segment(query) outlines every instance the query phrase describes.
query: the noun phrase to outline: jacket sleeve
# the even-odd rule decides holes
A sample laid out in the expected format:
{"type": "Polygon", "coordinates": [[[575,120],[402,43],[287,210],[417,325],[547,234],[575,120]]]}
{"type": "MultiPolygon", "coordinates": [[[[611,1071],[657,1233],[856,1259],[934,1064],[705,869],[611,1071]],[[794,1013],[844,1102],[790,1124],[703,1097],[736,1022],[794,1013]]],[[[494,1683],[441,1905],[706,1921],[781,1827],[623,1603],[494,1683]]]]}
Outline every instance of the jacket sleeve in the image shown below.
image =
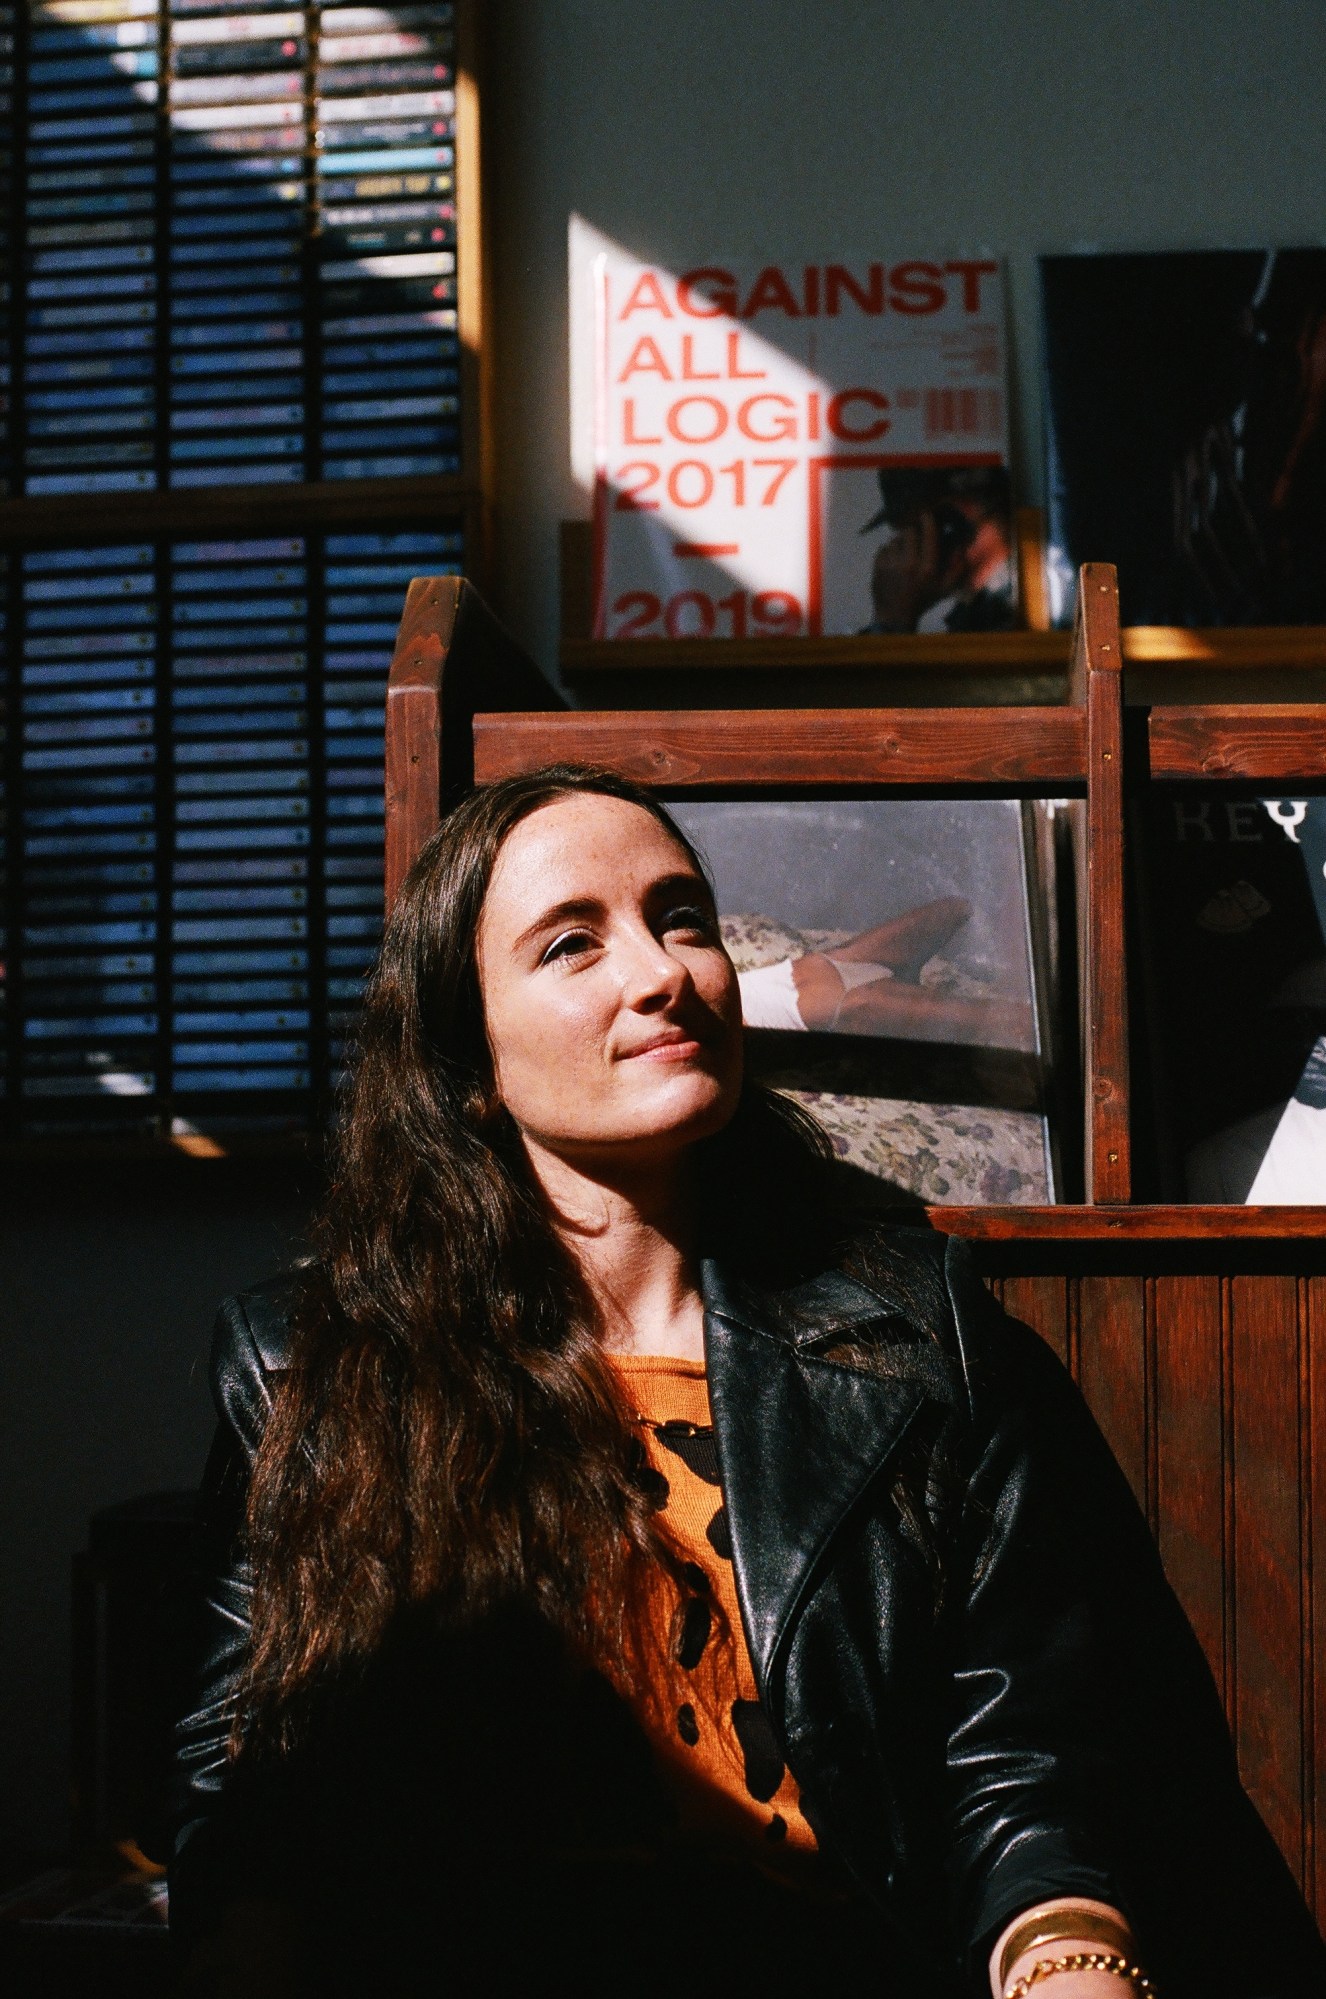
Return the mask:
{"type": "Polygon", "coordinates": [[[210,1374],[218,1425],[202,1481],[192,1644],[193,1672],[189,1707],[175,1727],[175,1841],[170,1873],[172,1931],[187,1942],[212,1925],[219,1905],[229,1898],[253,1894],[271,1895],[279,1877],[277,1843],[256,1837],[253,1824],[240,1836],[236,1826],[234,1764],[230,1751],[238,1688],[250,1640],[252,1576],[244,1541],[244,1519],[249,1475],[271,1405],[274,1378],[285,1361],[286,1329],[281,1291],[273,1287],[229,1299],[220,1308],[213,1335],[210,1374]]]}
{"type": "Polygon", "coordinates": [[[951,1245],[946,1269],[967,1368],[972,1420],[969,1480],[955,1544],[952,1584],[953,1700],[948,1737],[952,1887],[962,1932],[985,1950],[1017,1911],[1047,1896],[1086,1892],[1127,1912],[1157,1989],[1176,1999],[1288,1999],[1326,1991],[1326,1954],[1286,1864],[1241,1788],[1218,1694],[1200,1647],[1163,1573],[1156,1546],[1132,1492],[1073,1383],[1042,1340],[998,1311],[959,1245],[951,1245]]]}

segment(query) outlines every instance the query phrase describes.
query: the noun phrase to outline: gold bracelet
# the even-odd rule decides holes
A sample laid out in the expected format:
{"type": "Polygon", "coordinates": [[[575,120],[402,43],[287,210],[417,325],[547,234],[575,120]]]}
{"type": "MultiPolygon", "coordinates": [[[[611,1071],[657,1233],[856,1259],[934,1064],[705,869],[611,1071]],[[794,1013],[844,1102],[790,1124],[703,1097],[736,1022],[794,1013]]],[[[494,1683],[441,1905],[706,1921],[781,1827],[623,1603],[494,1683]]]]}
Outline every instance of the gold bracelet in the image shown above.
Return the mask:
{"type": "Polygon", "coordinates": [[[1058,1973],[1075,1971],[1100,1970],[1130,1981],[1135,1991],[1154,1999],[1153,1987],[1138,1965],[1130,1964],[1128,1958],[1116,1952],[1077,1952],[1057,1958],[1039,1960],[1004,1994],[1004,1999],[1025,1999],[1033,1986],[1058,1973]]]}
{"type": "Polygon", "coordinates": [[[1131,1949],[1132,1938],[1126,1922],[1080,1905],[1066,1904],[1054,1909],[1033,1911],[1011,1933],[1001,1955],[998,1981],[1003,1988],[1016,1962],[1031,1950],[1072,1941],[1096,1944],[1111,1952],[1126,1956],[1131,1949]]]}

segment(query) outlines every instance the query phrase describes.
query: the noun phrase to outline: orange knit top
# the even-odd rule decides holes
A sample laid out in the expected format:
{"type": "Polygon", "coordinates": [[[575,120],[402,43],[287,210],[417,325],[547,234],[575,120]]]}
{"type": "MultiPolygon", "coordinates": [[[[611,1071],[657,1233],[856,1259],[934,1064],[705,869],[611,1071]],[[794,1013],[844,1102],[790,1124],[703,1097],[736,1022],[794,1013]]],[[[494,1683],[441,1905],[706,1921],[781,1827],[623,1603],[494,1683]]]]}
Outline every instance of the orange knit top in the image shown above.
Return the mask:
{"type": "Polygon", "coordinates": [[[817,1845],[758,1698],[738,1606],[704,1366],[670,1357],[611,1354],[628,1405],[639,1419],[648,1460],[648,1474],[674,1546],[684,1561],[687,1590],[679,1613],[672,1581],[661,1577],[647,1604],[633,1683],[620,1689],[650,1741],[662,1780],[676,1802],[682,1833],[747,1856],[782,1878],[806,1883],[817,1875],[817,1845]]]}

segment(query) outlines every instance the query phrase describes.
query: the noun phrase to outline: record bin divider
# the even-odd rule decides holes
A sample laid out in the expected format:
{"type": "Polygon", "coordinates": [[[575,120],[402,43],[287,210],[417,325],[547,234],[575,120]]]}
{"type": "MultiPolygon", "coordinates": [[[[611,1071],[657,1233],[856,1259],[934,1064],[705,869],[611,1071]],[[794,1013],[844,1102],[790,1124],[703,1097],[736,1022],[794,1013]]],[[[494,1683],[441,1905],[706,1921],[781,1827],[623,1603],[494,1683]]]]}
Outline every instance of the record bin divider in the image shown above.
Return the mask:
{"type": "MultiPolygon", "coordinates": [[[[1326,1918],[1326,1286],[1326,1232],[1321,1209],[1138,1205],[1129,1201],[1126,935],[1123,910],[1122,799],[1126,783],[1146,783],[1145,744],[1122,732],[1117,593],[1109,565],[1086,567],[1073,646],[1078,704],[1065,707],[564,709],[500,632],[469,585],[412,584],[389,683],[386,744],[388,900],[458,786],[563,757],[607,762],[670,793],[750,796],[901,788],[1085,795],[1082,858],[1087,910],[1085,1130],[1094,1201],[1048,1207],[929,1207],[929,1226],[966,1240],[990,1288],[1069,1365],[1146,1512],[1170,1578],[1203,1645],[1229,1718],[1244,1779],[1321,1922],[1326,1918]]],[[[1284,712],[1246,707],[1152,713],[1153,764],[1202,778],[1275,777],[1279,753],[1326,787],[1326,708],[1305,712],[1311,754],[1300,755],[1284,712]]],[[[1060,642],[1064,634],[1031,633],[996,638],[1060,642]]]]}

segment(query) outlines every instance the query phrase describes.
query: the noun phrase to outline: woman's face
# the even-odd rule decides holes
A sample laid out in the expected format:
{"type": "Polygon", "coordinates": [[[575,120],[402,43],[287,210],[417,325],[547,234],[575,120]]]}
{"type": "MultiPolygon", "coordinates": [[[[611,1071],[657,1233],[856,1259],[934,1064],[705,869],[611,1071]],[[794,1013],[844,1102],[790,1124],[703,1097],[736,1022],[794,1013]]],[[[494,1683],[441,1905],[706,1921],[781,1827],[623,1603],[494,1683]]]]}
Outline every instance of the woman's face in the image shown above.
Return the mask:
{"type": "Polygon", "coordinates": [[[662,1158],[722,1127],[735,1109],[741,1078],[741,1010],[735,971],[722,945],[710,891],[686,853],[651,814],[632,803],[600,794],[572,792],[534,811],[514,828],[501,846],[484,903],[476,942],[479,978],[498,1095],[527,1141],[575,1164],[662,1158]]]}

